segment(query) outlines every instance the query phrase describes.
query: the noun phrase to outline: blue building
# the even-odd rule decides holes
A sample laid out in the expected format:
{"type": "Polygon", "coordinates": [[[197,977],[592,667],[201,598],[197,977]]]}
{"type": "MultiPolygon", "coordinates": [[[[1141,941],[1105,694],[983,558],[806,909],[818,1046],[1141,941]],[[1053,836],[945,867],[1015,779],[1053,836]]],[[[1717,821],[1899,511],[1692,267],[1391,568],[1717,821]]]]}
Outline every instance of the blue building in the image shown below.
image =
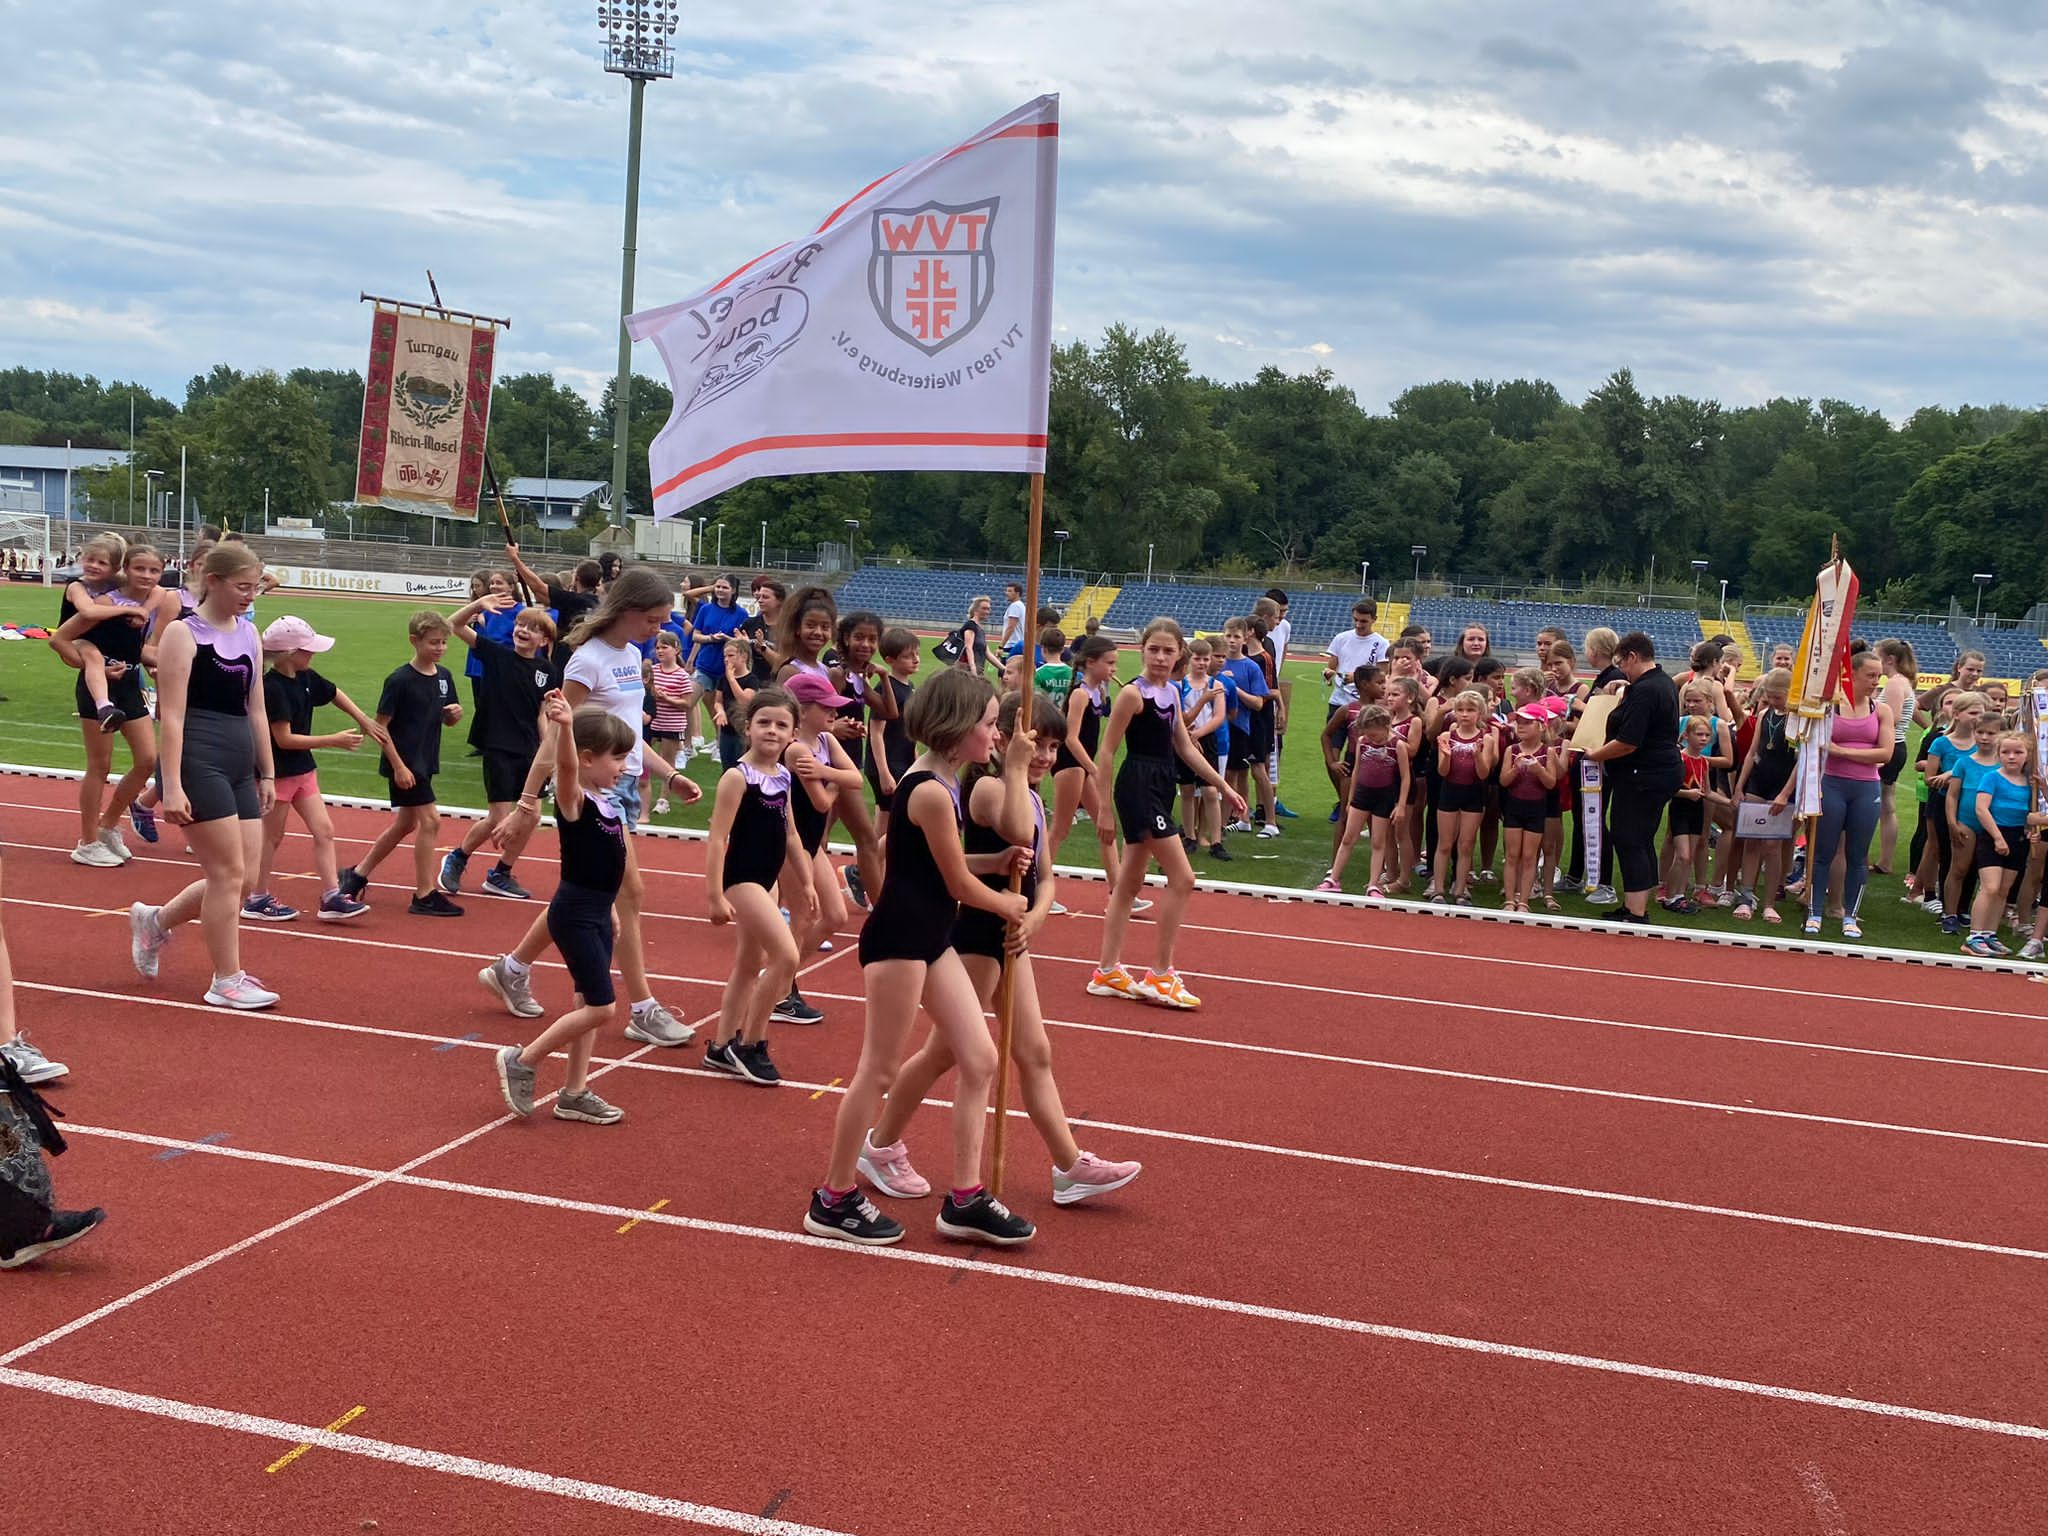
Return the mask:
{"type": "Polygon", "coordinates": [[[595,495],[605,502],[609,501],[609,481],[553,477],[549,478],[525,476],[509,478],[504,488],[508,505],[521,520],[551,532],[574,528],[580,520],[584,501],[595,495]]]}
{"type": "Polygon", "coordinates": [[[0,511],[39,513],[53,519],[86,517],[81,472],[127,464],[128,456],[124,450],[0,445],[0,511]],[[67,513],[64,505],[67,461],[71,472],[72,505],[67,513]]]}

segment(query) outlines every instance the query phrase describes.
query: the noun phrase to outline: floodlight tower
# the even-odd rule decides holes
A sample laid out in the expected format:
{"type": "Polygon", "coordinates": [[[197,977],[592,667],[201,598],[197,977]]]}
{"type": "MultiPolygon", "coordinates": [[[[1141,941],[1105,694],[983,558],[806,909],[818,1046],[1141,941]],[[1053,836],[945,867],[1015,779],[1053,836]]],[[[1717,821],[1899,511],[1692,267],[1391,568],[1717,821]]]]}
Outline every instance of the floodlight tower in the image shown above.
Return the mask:
{"type": "Polygon", "coordinates": [[[618,363],[614,389],[613,522],[622,528],[625,516],[631,381],[631,340],[623,324],[633,305],[644,88],[649,79],[672,78],[674,53],[669,41],[677,31],[679,0],[600,0],[596,11],[605,42],[603,69],[626,77],[630,83],[630,111],[624,217],[618,363]]]}

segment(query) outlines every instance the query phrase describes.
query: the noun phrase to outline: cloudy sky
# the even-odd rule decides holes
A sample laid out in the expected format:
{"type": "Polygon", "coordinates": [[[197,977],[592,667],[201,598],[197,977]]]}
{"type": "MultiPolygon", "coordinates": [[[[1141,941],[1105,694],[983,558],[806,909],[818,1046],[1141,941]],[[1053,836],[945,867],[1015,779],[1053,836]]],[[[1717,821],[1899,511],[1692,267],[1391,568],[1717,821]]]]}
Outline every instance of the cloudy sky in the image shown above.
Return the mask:
{"type": "MultiPolygon", "coordinates": [[[[1569,8],[1492,0],[1042,0],[948,6],[809,0],[804,5],[685,5],[674,78],[648,89],[639,307],[672,301],[803,228],[879,173],[957,138],[1044,90],[1064,97],[1057,325],[1064,337],[1091,337],[1116,320],[1182,335],[1196,367],[1222,378],[1326,365],[1375,409],[1406,384],[1439,377],[1548,376],[1575,397],[1625,363],[1648,389],[1747,402],[1778,393],[1849,398],[1899,415],[1924,402],[2048,402],[2039,367],[2048,311],[2048,39],[2037,0],[1577,0],[1569,8]]],[[[499,370],[548,369],[594,395],[613,366],[627,86],[600,70],[594,5],[552,0],[187,1],[0,0],[11,78],[0,134],[0,362],[136,378],[172,396],[208,365],[361,367],[369,321],[358,291],[419,296],[431,266],[449,304],[513,317],[499,370]]]]}

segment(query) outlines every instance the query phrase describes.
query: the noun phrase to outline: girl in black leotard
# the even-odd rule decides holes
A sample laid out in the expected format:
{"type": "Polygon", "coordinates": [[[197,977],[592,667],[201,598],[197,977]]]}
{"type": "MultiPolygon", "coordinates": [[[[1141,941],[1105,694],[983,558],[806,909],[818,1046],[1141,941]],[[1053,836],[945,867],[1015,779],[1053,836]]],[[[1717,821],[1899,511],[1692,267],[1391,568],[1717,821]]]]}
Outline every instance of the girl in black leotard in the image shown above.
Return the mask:
{"type": "Polygon", "coordinates": [[[1181,914],[1195,882],[1175,822],[1177,790],[1173,760],[1177,756],[1201,782],[1217,788],[1232,818],[1244,815],[1245,801],[1203,757],[1186,730],[1172,676],[1186,646],[1177,622],[1157,617],[1141,635],[1143,676],[1118,692],[1095,760],[1098,801],[1115,805],[1127,845],[1106,909],[1101,962],[1086,988],[1090,994],[1156,1002],[1181,1009],[1199,1008],[1200,1000],[1185,988],[1172,965],[1181,914]],[[1131,913],[1149,865],[1156,860],[1168,882],[1157,912],[1157,955],[1153,968],[1134,980],[1121,965],[1121,950],[1131,913]],[[1109,768],[1120,743],[1129,748],[1111,794],[1109,768]]]}
{"type": "Polygon", "coordinates": [[[145,979],[156,976],[159,953],[176,927],[198,916],[212,963],[212,981],[203,999],[214,1006],[248,1009],[270,1007],[278,997],[242,970],[239,952],[239,916],[261,862],[263,822],[275,799],[272,739],[265,714],[260,641],[247,614],[260,589],[261,563],[246,545],[223,543],[210,552],[203,568],[201,604],[191,617],[170,623],[159,646],[160,720],[163,731],[163,817],[183,828],[204,874],[159,909],[137,901],[131,908],[131,959],[145,979]]]}
{"type": "Polygon", "coordinates": [[[799,708],[784,690],[770,685],[753,693],[739,723],[748,745],[742,760],[719,779],[710,823],[706,879],[711,922],[738,926],[738,942],[714,1034],[706,1049],[705,1066],[765,1085],[781,1080],[765,1044],[771,1009],[792,991],[800,954],[792,927],[808,927],[814,918],[811,865],[790,812],[796,802],[808,803],[781,758],[794,737],[799,708]],[[783,922],[773,893],[779,880],[792,920],[783,922]]]}
{"type": "Polygon", "coordinates": [[[1118,647],[1115,642],[1099,635],[1082,640],[1074,653],[1075,680],[1067,699],[1065,735],[1053,768],[1054,798],[1050,843],[1056,855],[1073,824],[1077,808],[1086,808],[1093,824],[1105,875],[1113,882],[1120,867],[1114,817],[1096,790],[1095,758],[1102,720],[1109,712],[1118,647]]]}
{"type": "MultiPolygon", "coordinates": [[[[795,829],[810,868],[810,883],[815,900],[812,919],[796,927],[799,966],[848,923],[846,896],[826,847],[826,833],[841,802],[861,796],[861,776],[831,728],[836,712],[847,700],[827,675],[796,671],[782,685],[797,709],[796,737],[785,750],[785,761],[793,776],[791,807],[795,829]]],[[[786,998],[775,1007],[773,1018],[786,1023],[819,1024],[825,1016],[803,999],[794,984],[786,998]]],[[[796,903],[786,890],[783,905],[795,910],[796,903]]]]}
{"type": "MultiPolygon", "coordinates": [[[[875,662],[885,624],[879,614],[861,609],[844,615],[837,624],[836,637],[839,659],[831,680],[847,702],[837,707],[832,729],[856,770],[865,773],[868,765],[870,715],[883,721],[896,718],[896,698],[875,662]]],[[[837,797],[833,813],[855,845],[856,863],[847,870],[849,890],[866,907],[883,879],[883,860],[875,822],[857,786],[837,797]]]]}
{"type": "MultiPolygon", "coordinates": [[[[997,747],[1003,771],[972,774],[966,805],[965,847],[969,857],[999,855],[1011,847],[1032,847],[1032,865],[1023,875],[1021,892],[1030,906],[1022,922],[1008,926],[992,912],[963,907],[955,923],[952,940],[985,1011],[993,1008],[1007,950],[1012,975],[1013,1049],[1023,1104],[1052,1157],[1054,1202],[1065,1206],[1125,1186],[1142,1170],[1137,1162],[1112,1162],[1083,1151],[1074,1139],[1051,1068],[1051,1052],[1028,948],[1050,911],[1054,885],[1044,807],[1034,788],[1051,766],[1066,731],[1062,708],[1044,693],[1034,695],[1033,732],[1015,732],[1023,696],[1015,692],[1004,695],[999,708],[997,747]]],[[[886,1196],[919,1198],[932,1188],[912,1167],[902,1136],[924,1097],[955,1064],[951,1046],[943,1034],[934,1030],[897,1076],[880,1121],[862,1145],[858,1171],[886,1196]]],[[[1007,876],[992,874],[981,877],[992,887],[1007,889],[1007,876]]]]}
{"type": "Polygon", "coordinates": [[[923,684],[913,696],[903,723],[927,749],[899,783],[886,852],[887,878],[859,939],[867,1011],[862,1054],[838,1111],[826,1179],[812,1194],[803,1225],[812,1234],[875,1246],[898,1242],[904,1228],[859,1195],[855,1182],[859,1151],[897,1072],[921,1002],[958,1060],[953,1113],[953,1187],[936,1220],[941,1235],[1006,1244],[1028,1241],[1035,1230],[980,1187],[981,1140],[997,1059],[973,985],[950,939],[960,903],[995,913],[1006,922],[1021,921],[1028,909],[1022,895],[985,886],[975,875],[1009,870],[1013,852],[971,860],[962,849],[959,774],[964,764],[987,761],[992,746],[997,708],[993,691],[981,677],[952,667],[923,684]]]}

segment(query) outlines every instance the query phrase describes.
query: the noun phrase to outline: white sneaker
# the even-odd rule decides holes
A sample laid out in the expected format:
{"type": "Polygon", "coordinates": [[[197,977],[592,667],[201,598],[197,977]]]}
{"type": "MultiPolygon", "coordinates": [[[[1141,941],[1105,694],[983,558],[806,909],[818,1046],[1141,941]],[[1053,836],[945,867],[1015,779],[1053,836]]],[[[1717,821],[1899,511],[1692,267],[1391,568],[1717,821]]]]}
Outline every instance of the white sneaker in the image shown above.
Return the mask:
{"type": "Polygon", "coordinates": [[[97,838],[92,841],[78,843],[70,854],[71,861],[81,865],[103,868],[118,868],[124,863],[122,857],[97,838]]]}
{"type": "Polygon", "coordinates": [[[111,851],[124,864],[133,857],[118,828],[102,828],[98,835],[98,840],[101,845],[111,851]]]}
{"type": "Polygon", "coordinates": [[[1281,830],[1275,823],[1269,823],[1259,829],[1257,836],[1261,839],[1278,838],[1281,834],[1281,830]]]}
{"type": "Polygon", "coordinates": [[[659,798],[653,803],[652,812],[656,815],[664,815],[669,813],[670,805],[666,798],[659,798]]]}
{"type": "Polygon", "coordinates": [[[216,977],[202,999],[211,1006],[243,1010],[257,1010],[271,1007],[279,1001],[279,995],[263,987],[260,982],[244,971],[227,978],[216,977]]]}
{"type": "Polygon", "coordinates": [[[145,979],[154,979],[158,973],[160,951],[169,941],[169,935],[162,929],[158,917],[160,908],[136,901],[131,906],[131,960],[138,974],[145,979]]]}
{"type": "Polygon", "coordinates": [[[1152,909],[1154,902],[1150,899],[1139,897],[1133,900],[1130,910],[1132,915],[1141,914],[1152,909]]]}
{"type": "Polygon", "coordinates": [[[1224,830],[1231,833],[1241,833],[1253,831],[1251,823],[1243,818],[1228,823],[1224,830]]]}

